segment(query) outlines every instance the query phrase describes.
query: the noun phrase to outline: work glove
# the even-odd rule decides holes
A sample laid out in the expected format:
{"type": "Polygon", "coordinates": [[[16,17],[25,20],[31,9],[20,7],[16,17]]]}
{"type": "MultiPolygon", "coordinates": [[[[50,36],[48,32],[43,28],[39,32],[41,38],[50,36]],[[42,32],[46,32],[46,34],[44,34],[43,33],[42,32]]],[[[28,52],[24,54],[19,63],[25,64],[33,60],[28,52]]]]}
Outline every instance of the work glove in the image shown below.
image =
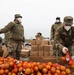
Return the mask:
{"type": "Polygon", "coordinates": [[[63,47],[62,51],[65,55],[68,51],[68,48],[67,47],[63,47]]]}

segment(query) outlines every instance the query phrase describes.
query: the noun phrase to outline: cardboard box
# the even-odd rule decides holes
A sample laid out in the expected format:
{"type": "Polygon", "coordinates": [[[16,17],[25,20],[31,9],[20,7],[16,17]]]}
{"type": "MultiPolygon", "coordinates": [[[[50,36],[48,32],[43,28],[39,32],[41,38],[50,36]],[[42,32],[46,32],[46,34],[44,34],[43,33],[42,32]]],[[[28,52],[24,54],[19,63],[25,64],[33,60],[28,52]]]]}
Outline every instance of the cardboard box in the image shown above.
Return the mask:
{"type": "Polygon", "coordinates": [[[39,50],[31,50],[30,53],[31,56],[38,56],[39,54],[39,50]]]}
{"type": "Polygon", "coordinates": [[[22,49],[21,53],[21,57],[29,57],[30,53],[30,50],[26,50],[22,49]]]}
{"type": "Polygon", "coordinates": [[[31,45],[36,45],[36,40],[34,39],[32,40],[31,41],[31,45]]]}
{"type": "Polygon", "coordinates": [[[44,51],[44,56],[50,56],[50,51],[46,51],[48,50],[44,51]]]}
{"type": "Polygon", "coordinates": [[[39,37],[38,41],[36,38],[36,45],[41,45],[41,41],[39,37]]]}
{"type": "Polygon", "coordinates": [[[50,47],[51,46],[48,45],[44,46],[44,56],[50,56],[50,47]]]}
{"type": "Polygon", "coordinates": [[[31,50],[38,50],[39,49],[37,45],[32,45],[31,48],[31,50]]]}
{"type": "Polygon", "coordinates": [[[43,46],[39,46],[39,56],[44,56],[44,47],[43,46]]]}
{"type": "Polygon", "coordinates": [[[42,57],[40,56],[30,56],[29,59],[29,61],[36,62],[42,62],[42,57]]]}
{"type": "Polygon", "coordinates": [[[46,45],[45,47],[44,45],[44,52],[46,52],[47,50],[47,53],[50,49],[50,45],[46,45]]]}
{"type": "Polygon", "coordinates": [[[46,56],[48,57],[43,57],[42,60],[42,62],[46,63],[47,62],[57,63],[56,59],[53,55],[52,57],[50,56],[46,56]]]}
{"type": "Polygon", "coordinates": [[[42,40],[41,42],[41,46],[49,45],[49,41],[47,40],[42,40]]]}
{"type": "Polygon", "coordinates": [[[4,44],[2,47],[2,48],[4,52],[3,51],[3,56],[1,57],[7,57],[8,53],[9,54],[7,50],[7,48],[4,44]]]}

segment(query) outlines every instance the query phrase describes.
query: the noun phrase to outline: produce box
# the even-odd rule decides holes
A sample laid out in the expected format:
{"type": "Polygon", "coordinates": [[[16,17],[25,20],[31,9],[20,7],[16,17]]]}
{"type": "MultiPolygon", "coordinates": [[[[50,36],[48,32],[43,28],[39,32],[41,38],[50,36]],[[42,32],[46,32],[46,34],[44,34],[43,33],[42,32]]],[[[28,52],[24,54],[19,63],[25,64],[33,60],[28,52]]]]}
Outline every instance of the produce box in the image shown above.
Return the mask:
{"type": "Polygon", "coordinates": [[[28,50],[22,49],[21,53],[21,57],[27,57],[25,58],[29,57],[30,53],[30,50],[28,50]]]}
{"type": "Polygon", "coordinates": [[[43,50],[44,47],[43,46],[39,46],[39,56],[44,56],[44,48],[43,50]]]}
{"type": "Polygon", "coordinates": [[[57,61],[55,57],[53,56],[46,56],[42,58],[42,62],[46,63],[47,62],[57,63],[57,61]]]}
{"type": "Polygon", "coordinates": [[[49,41],[47,40],[42,40],[41,42],[41,46],[49,45],[49,41]]]}
{"type": "Polygon", "coordinates": [[[37,45],[32,45],[31,48],[31,50],[38,50],[39,49],[37,45]]]}
{"type": "Polygon", "coordinates": [[[31,50],[30,53],[31,56],[38,56],[39,55],[39,51],[37,50],[31,50]]]}

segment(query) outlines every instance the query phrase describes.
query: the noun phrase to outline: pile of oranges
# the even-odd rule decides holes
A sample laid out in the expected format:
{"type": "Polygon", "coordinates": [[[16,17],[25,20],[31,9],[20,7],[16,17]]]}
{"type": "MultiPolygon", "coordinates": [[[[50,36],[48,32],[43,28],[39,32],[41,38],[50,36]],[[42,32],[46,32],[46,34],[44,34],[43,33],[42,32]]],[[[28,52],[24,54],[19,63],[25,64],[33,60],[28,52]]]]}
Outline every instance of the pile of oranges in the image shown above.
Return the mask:
{"type": "Polygon", "coordinates": [[[0,75],[71,75],[71,73],[70,69],[69,69],[64,66],[57,63],[53,64],[52,62],[43,63],[39,62],[31,62],[25,61],[17,60],[13,58],[9,57],[6,58],[0,57],[0,75]]]}

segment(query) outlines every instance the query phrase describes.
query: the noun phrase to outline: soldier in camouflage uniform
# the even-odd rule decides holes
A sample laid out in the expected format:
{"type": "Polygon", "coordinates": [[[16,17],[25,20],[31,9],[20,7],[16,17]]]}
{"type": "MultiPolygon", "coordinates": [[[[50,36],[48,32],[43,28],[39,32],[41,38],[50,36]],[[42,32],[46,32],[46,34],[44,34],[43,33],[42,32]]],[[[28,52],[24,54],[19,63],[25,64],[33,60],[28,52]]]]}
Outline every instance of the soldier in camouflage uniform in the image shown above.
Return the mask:
{"type": "Polygon", "coordinates": [[[4,28],[0,29],[0,33],[5,33],[10,32],[11,36],[8,37],[10,37],[8,42],[7,47],[9,53],[9,57],[10,56],[14,58],[19,59],[20,57],[20,55],[22,47],[22,43],[26,42],[25,41],[24,32],[24,28],[22,24],[21,23],[22,16],[19,14],[15,14],[15,17],[14,21],[8,23],[4,28]]]}
{"type": "Polygon", "coordinates": [[[62,26],[58,28],[55,34],[55,45],[57,50],[59,51],[59,55],[63,56],[64,55],[67,53],[68,50],[73,57],[74,55],[74,27],[72,26],[73,22],[73,17],[69,16],[65,16],[67,17],[64,17],[64,21],[62,26]],[[58,48],[59,49],[57,49],[57,48],[58,48]],[[67,50],[67,51],[66,52],[66,50],[67,50]]]}
{"type": "Polygon", "coordinates": [[[56,22],[52,25],[51,30],[51,32],[50,35],[51,33],[50,40],[52,40],[54,41],[55,33],[57,28],[63,24],[60,22],[60,17],[56,17],[56,22]]]}

